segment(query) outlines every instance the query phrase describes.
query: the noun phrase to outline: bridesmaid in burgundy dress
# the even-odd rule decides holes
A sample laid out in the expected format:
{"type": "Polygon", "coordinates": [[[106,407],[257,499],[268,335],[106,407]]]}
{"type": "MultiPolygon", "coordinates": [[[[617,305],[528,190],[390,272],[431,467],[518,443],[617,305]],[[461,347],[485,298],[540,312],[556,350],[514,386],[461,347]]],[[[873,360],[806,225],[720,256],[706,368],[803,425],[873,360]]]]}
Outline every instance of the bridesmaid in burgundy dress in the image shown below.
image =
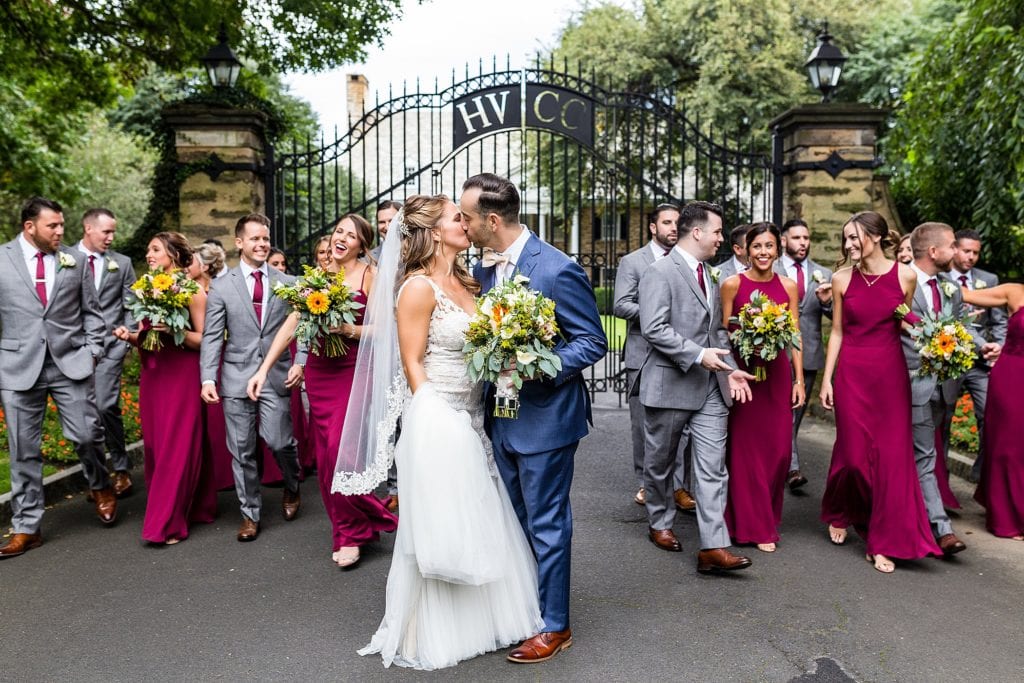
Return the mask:
{"type": "MultiPolygon", "coordinates": [[[[349,351],[340,358],[329,358],[310,352],[305,370],[305,384],[310,406],[310,431],[317,469],[317,476],[324,504],[332,525],[333,548],[332,559],[340,568],[355,566],[360,557],[360,546],[378,539],[380,532],[393,532],[397,527],[397,518],[388,511],[384,503],[372,494],[348,496],[330,492],[353,378],[359,339],[362,333],[362,308],[354,324],[345,324],[333,332],[344,336],[349,351]]],[[[367,252],[373,237],[369,222],[360,216],[350,213],[339,221],[330,239],[332,261],[328,270],[335,272],[344,269],[346,282],[356,293],[356,300],[365,304],[374,276],[370,265],[360,260],[367,252]]],[[[279,331],[261,367],[249,384],[249,396],[258,395],[270,367],[292,339],[298,322],[298,314],[292,314],[279,331]]],[[[295,386],[302,377],[289,375],[289,379],[295,386]]]]}
{"type": "MultiPolygon", "coordinates": [[[[805,397],[802,357],[800,349],[792,349],[789,356],[784,351],[766,365],[766,380],[751,383],[753,400],[733,405],[729,418],[729,445],[727,463],[729,473],[728,500],[725,517],[732,538],[736,544],[755,543],[760,551],[774,552],[779,539],[778,528],[781,522],[785,484],[791,458],[792,444],[792,410],[804,404],[805,397]]],[[[724,324],[731,329],[729,319],[748,303],[753,292],[759,290],[776,303],[788,305],[789,311],[798,311],[798,290],[795,282],[773,272],[773,265],[779,253],[780,233],[772,223],[762,222],[753,225],[745,236],[747,252],[751,266],[748,271],[730,277],[723,282],[721,289],[724,324]]],[[[740,368],[752,373],[753,365],[749,367],[734,353],[740,368]]]]}
{"type": "Polygon", "coordinates": [[[1024,314],[1020,313],[1024,305],[1024,285],[1008,283],[990,289],[970,290],[964,289],[964,301],[971,305],[985,307],[1006,306],[1010,315],[1005,342],[998,359],[990,370],[984,429],[985,452],[980,480],[974,498],[987,509],[986,526],[993,535],[1024,542],[1024,445],[1020,438],[1020,425],[1024,424],[1024,403],[1020,396],[1020,387],[1024,385],[1024,314]]]}
{"type": "MultiPolygon", "coordinates": [[[[205,518],[197,520],[194,507],[201,474],[203,454],[203,416],[200,396],[199,349],[204,324],[206,296],[201,287],[189,305],[191,329],[187,331],[182,347],[176,346],[171,335],[163,335],[163,347],[156,351],[140,350],[141,364],[140,387],[140,412],[144,442],[144,466],[147,491],[147,503],[143,523],[142,538],[151,543],[175,544],[189,536],[189,521],[212,521],[205,518]]],[[[173,232],[160,232],[151,239],[146,254],[148,267],[166,270],[188,268],[194,256],[183,235],[173,232]]],[[[122,326],[114,329],[114,335],[137,346],[143,330],[164,328],[141,321],[141,330],[135,333],[122,326]]]]}
{"type": "Polygon", "coordinates": [[[910,559],[942,554],[931,533],[916,470],[912,440],[909,374],[901,347],[901,323],[894,312],[900,304],[910,305],[917,279],[911,268],[888,259],[885,252],[891,238],[885,218],[867,210],[853,215],[843,227],[843,255],[858,265],[838,270],[833,277],[834,311],[821,392],[822,405],[828,410],[835,409],[837,434],[820,519],[828,524],[832,543],[843,544],[850,524],[865,539],[869,560],[879,572],[890,573],[896,569],[891,558],[910,559]]]}

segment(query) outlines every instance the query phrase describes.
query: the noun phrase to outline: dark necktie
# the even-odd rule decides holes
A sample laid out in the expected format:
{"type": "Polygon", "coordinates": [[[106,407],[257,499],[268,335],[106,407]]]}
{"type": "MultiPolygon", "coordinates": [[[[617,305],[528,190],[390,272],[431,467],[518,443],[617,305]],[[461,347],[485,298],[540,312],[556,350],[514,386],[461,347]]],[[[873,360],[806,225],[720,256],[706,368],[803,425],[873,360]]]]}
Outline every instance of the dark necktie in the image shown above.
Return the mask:
{"type": "Polygon", "coordinates": [[[929,280],[929,285],[932,292],[932,310],[936,313],[941,313],[942,308],[941,295],[937,278],[934,277],[929,280]]]}
{"type": "Polygon", "coordinates": [[[44,255],[41,251],[36,254],[37,263],[35,279],[35,289],[44,309],[47,304],[46,281],[45,274],[44,255]]]}
{"type": "Polygon", "coordinates": [[[664,249],[663,256],[668,256],[671,250],[671,247],[664,249]]]}
{"type": "Polygon", "coordinates": [[[698,263],[697,270],[696,269],[698,283],[699,283],[701,290],[706,299],[708,294],[704,279],[704,270],[703,263],[698,263]]]}
{"type": "Polygon", "coordinates": [[[252,271],[252,275],[254,279],[253,296],[253,305],[257,321],[262,326],[262,315],[263,287],[262,280],[263,274],[260,270],[252,271]]]}
{"type": "Polygon", "coordinates": [[[793,262],[796,269],[796,281],[798,289],[798,301],[802,302],[806,290],[805,278],[801,262],[793,262]]]}
{"type": "Polygon", "coordinates": [[[88,265],[90,273],[95,281],[95,256],[90,253],[88,260],[88,265]]]}
{"type": "Polygon", "coordinates": [[[970,289],[969,285],[968,284],[968,279],[966,275],[967,274],[963,274],[958,277],[962,287],[965,288],[970,289]]]}

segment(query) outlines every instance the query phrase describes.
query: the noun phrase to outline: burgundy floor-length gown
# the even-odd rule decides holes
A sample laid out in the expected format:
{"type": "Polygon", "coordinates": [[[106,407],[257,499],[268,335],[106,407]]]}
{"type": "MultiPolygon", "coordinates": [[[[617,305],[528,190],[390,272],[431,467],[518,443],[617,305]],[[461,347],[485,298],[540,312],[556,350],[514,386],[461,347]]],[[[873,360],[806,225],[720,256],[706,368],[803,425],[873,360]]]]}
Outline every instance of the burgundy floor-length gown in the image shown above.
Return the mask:
{"type": "MultiPolygon", "coordinates": [[[[725,518],[731,536],[736,543],[773,543],[779,540],[778,528],[781,522],[785,483],[792,452],[792,413],[791,409],[792,375],[789,357],[784,351],[775,359],[767,363],[755,361],[766,368],[766,380],[751,383],[753,401],[733,404],[729,417],[729,443],[727,463],[729,473],[728,496],[725,518]]],[[[776,303],[788,305],[789,297],[777,273],[770,282],[754,282],[742,274],[733,309],[737,311],[749,301],[753,292],[758,289],[776,303]]],[[[749,366],[737,357],[737,361],[744,370],[754,373],[753,364],[749,366]]]]}
{"type": "Polygon", "coordinates": [[[975,498],[986,510],[986,528],[996,536],[1009,537],[1024,535],[1024,443],[1020,436],[1021,426],[1024,422],[1024,401],[1021,397],[1021,388],[1024,384],[1024,313],[1020,309],[1009,318],[1006,340],[999,357],[990,371],[984,426],[985,453],[981,475],[975,498]]]}
{"type": "MultiPolygon", "coordinates": [[[[353,381],[358,342],[354,340],[345,340],[349,350],[343,357],[331,358],[310,352],[305,369],[305,384],[310,407],[309,416],[310,435],[316,460],[317,477],[326,510],[332,526],[333,548],[359,546],[379,538],[380,532],[393,532],[397,527],[397,518],[389,512],[383,502],[372,494],[346,496],[331,491],[343,424],[353,381]]],[[[356,292],[356,300],[365,305],[366,297],[361,288],[356,292]]],[[[357,314],[357,324],[361,324],[363,308],[357,314]]]]}
{"type": "Polygon", "coordinates": [[[842,529],[850,525],[865,539],[868,553],[908,560],[941,553],[931,531],[916,470],[912,438],[910,379],[900,340],[901,324],[893,313],[904,300],[897,263],[888,272],[870,280],[855,268],[842,304],[842,345],[834,381],[836,440],[822,504],[821,521],[842,529]]]}
{"type": "Polygon", "coordinates": [[[189,521],[213,521],[197,495],[203,471],[203,405],[200,395],[199,352],[175,345],[170,335],[162,334],[163,347],[156,351],[140,350],[140,414],[144,445],[144,468],[147,491],[147,500],[143,523],[142,536],[144,540],[160,544],[172,539],[183,540],[189,536],[189,521]]]}

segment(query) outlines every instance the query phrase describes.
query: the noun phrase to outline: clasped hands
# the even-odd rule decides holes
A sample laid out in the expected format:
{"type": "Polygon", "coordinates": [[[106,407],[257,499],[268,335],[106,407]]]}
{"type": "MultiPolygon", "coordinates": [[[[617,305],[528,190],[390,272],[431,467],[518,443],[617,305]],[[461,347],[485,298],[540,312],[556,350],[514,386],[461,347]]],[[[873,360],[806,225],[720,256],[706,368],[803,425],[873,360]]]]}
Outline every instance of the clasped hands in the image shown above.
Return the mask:
{"type": "Polygon", "coordinates": [[[732,367],[722,360],[731,353],[728,349],[714,348],[705,348],[701,358],[701,366],[712,372],[729,372],[728,380],[730,395],[733,400],[744,403],[752,399],[752,392],[748,382],[755,379],[753,375],[741,370],[732,367]]]}

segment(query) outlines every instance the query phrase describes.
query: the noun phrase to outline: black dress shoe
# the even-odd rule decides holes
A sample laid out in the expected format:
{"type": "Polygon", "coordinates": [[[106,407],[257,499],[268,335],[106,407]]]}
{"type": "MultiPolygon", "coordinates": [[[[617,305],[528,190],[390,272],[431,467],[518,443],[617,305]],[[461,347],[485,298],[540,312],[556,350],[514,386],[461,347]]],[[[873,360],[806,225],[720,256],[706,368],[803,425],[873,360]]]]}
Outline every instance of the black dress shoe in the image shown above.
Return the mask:
{"type": "Polygon", "coordinates": [[[800,470],[793,470],[788,473],[786,482],[787,486],[791,491],[795,491],[796,489],[800,488],[808,483],[808,479],[801,474],[800,470]]]}
{"type": "Polygon", "coordinates": [[[658,547],[664,550],[672,552],[681,552],[682,547],[674,533],[671,529],[657,530],[649,527],[649,539],[658,547]]]}

